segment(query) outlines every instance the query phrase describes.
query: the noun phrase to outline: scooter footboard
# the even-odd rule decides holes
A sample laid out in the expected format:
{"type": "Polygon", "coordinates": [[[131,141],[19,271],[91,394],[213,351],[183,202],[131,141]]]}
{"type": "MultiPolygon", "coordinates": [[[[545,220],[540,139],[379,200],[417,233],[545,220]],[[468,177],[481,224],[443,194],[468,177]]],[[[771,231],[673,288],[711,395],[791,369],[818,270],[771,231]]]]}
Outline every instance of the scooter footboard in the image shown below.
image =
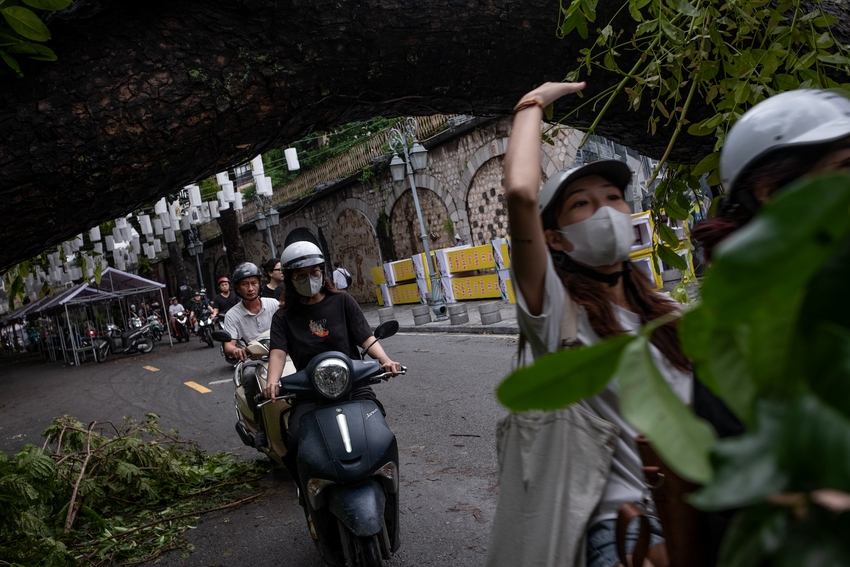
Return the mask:
{"type": "Polygon", "coordinates": [[[380,533],[383,528],[384,521],[385,495],[381,486],[376,480],[367,480],[359,483],[335,487],[329,498],[329,508],[332,514],[336,517],[357,537],[368,537],[380,533]]]}

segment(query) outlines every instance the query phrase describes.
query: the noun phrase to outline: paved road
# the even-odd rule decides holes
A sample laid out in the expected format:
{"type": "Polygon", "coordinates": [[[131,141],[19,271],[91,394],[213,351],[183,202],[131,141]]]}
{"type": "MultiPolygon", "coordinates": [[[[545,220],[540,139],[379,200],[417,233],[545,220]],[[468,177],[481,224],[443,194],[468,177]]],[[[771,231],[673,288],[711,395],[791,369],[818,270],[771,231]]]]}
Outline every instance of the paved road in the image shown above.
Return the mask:
{"type": "MultiPolygon", "coordinates": [[[[484,335],[400,334],[384,342],[388,353],[410,368],[409,373],[375,388],[388,411],[388,421],[400,443],[402,492],[402,546],[389,565],[477,566],[482,563],[497,495],[496,461],[494,447],[495,422],[504,412],[493,399],[493,388],[509,371],[516,349],[516,337],[484,335]]],[[[163,427],[176,429],[209,451],[224,450],[250,460],[259,454],[241,444],[233,428],[231,371],[216,352],[195,341],[172,348],[158,346],[153,354],[65,368],[57,364],[23,363],[0,369],[0,450],[15,451],[25,442],[39,442],[39,435],[53,417],[67,412],[85,422],[96,420],[119,420],[127,414],[140,419],[147,410],[159,414],[163,427]],[[191,380],[211,390],[203,394],[183,384],[191,380]]],[[[291,483],[283,472],[275,472],[262,483],[267,492],[262,501],[206,517],[188,535],[196,550],[185,560],[177,552],[163,557],[158,565],[177,566],[285,565],[313,567],[322,565],[308,535],[291,483]]]]}

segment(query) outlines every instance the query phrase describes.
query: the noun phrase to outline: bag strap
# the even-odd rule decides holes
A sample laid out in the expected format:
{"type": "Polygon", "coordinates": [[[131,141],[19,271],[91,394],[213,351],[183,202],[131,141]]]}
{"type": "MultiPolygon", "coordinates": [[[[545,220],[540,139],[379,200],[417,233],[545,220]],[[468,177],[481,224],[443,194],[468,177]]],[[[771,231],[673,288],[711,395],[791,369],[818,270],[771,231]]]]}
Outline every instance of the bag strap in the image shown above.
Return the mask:
{"type": "Polygon", "coordinates": [[[559,349],[566,349],[575,347],[581,344],[577,337],[577,321],[578,317],[576,304],[571,298],[568,292],[565,291],[564,304],[561,315],[560,336],[559,349]]]}
{"type": "Polygon", "coordinates": [[[621,564],[625,567],[642,567],[645,558],[649,549],[650,537],[650,529],[649,518],[637,507],[631,503],[624,503],[619,510],[616,525],[616,544],[618,556],[621,564]],[[640,526],[636,543],[632,555],[632,561],[628,563],[626,549],[626,535],[627,529],[631,522],[634,518],[638,518],[640,526]]]}

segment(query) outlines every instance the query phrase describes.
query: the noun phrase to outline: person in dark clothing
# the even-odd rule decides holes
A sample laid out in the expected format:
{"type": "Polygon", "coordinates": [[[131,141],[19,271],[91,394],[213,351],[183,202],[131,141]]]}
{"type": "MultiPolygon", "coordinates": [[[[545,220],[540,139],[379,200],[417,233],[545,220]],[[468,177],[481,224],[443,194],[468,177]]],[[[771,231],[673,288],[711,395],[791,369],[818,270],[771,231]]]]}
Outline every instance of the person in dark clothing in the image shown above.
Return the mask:
{"type": "MultiPolygon", "coordinates": [[[[272,317],[268,378],[263,394],[267,399],[274,399],[279,393],[278,388],[287,354],[291,357],[297,370],[302,370],[315,355],[329,351],[340,351],[355,359],[359,359],[358,346],[365,347],[375,340],[371,330],[360,307],[350,295],[336,291],[323,274],[324,258],[319,248],[310,242],[296,242],[286,248],[280,258],[285,271],[285,306],[272,317]]],[[[300,417],[317,405],[309,399],[300,395],[293,405],[286,436],[287,454],[283,461],[297,483],[296,455],[300,417]]],[[[378,360],[383,368],[394,375],[401,373],[401,365],[389,358],[378,342],[370,349],[370,356],[378,360]]],[[[357,387],[352,393],[352,399],[372,399],[385,412],[369,385],[357,387]]]]}
{"type": "Polygon", "coordinates": [[[281,262],[273,257],[263,265],[263,270],[269,281],[260,287],[260,297],[267,297],[279,300],[284,289],[283,284],[283,274],[281,268],[281,262]]]}
{"type": "Polygon", "coordinates": [[[189,308],[191,322],[191,326],[197,333],[197,322],[202,316],[204,310],[209,310],[212,314],[214,320],[218,311],[212,305],[210,301],[206,297],[205,290],[202,289],[195,292],[193,299],[190,301],[189,308]]]}
{"type": "Polygon", "coordinates": [[[241,301],[239,297],[236,293],[231,291],[231,283],[227,276],[221,276],[218,281],[218,285],[220,293],[215,296],[211,302],[214,308],[218,309],[218,314],[216,319],[219,323],[224,317],[229,309],[241,301]]]}

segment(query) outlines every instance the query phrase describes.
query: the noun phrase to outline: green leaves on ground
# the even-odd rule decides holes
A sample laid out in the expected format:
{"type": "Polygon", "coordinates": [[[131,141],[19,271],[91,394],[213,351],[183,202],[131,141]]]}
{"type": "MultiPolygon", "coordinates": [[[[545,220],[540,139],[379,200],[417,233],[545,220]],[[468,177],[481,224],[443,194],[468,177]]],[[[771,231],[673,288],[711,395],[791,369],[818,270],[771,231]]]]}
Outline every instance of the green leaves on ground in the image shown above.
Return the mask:
{"type": "Polygon", "coordinates": [[[151,414],[140,424],[128,420],[118,428],[106,423],[85,425],[67,416],[57,418],[45,433],[46,441],[43,448],[27,445],[12,459],[0,450],[0,557],[11,564],[69,566],[81,564],[92,566],[149,560],[171,549],[191,547],[179,537],[203,512],[212,508],[230,507],[253,497],[222,505],[245,492],[246,484],[259,479],[262,473],[254,464],[235,462],[229,455],[204,453],[189,442],[179,440],[174,432],[165,432],[158,425],[156,416],[151,414]]]}
{"type": "Polygon", "coordinates": [[[24,7],[18,0],[6,0],[0,3],[0,14],[4,18],[0,25],[0,58],[5,62],[7,67],[19,77],[23,76],[20,65],[13,55],[21,55],[34,60],[47,61],[53,61],[57,59],[56,54],[49,48],[41,44],[51,39],[51,34],[43,20],[44,16],[56,11],[63,10],[71,5],[72,0],[23,0],[24,7]]]}

